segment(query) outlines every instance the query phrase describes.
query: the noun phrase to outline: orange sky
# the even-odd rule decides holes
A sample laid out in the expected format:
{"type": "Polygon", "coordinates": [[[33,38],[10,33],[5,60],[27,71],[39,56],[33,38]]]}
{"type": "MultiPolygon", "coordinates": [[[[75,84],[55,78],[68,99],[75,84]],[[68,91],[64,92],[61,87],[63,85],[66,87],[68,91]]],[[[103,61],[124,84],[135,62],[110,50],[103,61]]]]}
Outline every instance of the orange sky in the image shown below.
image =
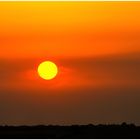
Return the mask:
{"type": "Polygon", "coordinates": [[[119,122],[124,121],[140,123],[138,110],[140,95],[139,96],[140,86],[140,75],[139,77],[140,66],[140,2],[0,2],[0,99],[2,112],[0,112],[0,119],[3,123],[14,124],[55,123],[59,124],[66,123],[87,123],[92,122],[96,123],[115,122],[119,122]],[[58,65],[59,71],[58,75],[54,80],[46,81],[40,78],[37,73],[37,68],[40,62],[46,60],[52,60],[58,65]],[[8,117],[11,112],[14,112],[12,116],[8,117]],[[55,114],[58,118],[56,121],[55,114]]]}
{"type": "Polygon", "coordinates": [[[64,57],[76,57],[91,56],[121,53],[140,52],[139,43],[140,19],[138,18],[140,13],[139,2],[84,2],[48,2],[46,5],[45,2],[2,2],[0,5],[0,15],[1,19],[0,26],[1,27],[0,34],[1,47],[0,58],[22,58],[28,57],[28,58],[41,56],[64,57]],[[131,46],[135,45],[135,47],[131,46]]]}

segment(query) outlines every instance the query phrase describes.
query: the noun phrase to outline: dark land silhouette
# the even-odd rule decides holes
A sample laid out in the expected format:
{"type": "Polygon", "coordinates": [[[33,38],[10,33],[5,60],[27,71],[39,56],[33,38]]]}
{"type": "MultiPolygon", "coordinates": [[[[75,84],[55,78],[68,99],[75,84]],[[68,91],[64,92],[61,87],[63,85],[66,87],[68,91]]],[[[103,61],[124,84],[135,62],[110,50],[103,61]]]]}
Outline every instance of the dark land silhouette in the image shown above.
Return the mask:
{"type": "Polygon", "coordinates": [[[73,138],[77,139],[81,138],[80,139],[102,138],[109,138],[107,139],[114,138],[128,138],[126,139],[133,138],[140,138],[140,126],[136,126],[133,124],[129,124],[123,123],[120,125],[113,125],[115,124],[109,125],[91,125],[93,124],[85,125],[75,125],[67,126],[51,125],[47,125],[25,126],[0,126],[0,138],[26,138],[31,138],[35,139],[38,138],[42,139],[44,138],[57,139],[59,138],[64,139],[62,138],[69,139],[73,139],[73,138]]]}

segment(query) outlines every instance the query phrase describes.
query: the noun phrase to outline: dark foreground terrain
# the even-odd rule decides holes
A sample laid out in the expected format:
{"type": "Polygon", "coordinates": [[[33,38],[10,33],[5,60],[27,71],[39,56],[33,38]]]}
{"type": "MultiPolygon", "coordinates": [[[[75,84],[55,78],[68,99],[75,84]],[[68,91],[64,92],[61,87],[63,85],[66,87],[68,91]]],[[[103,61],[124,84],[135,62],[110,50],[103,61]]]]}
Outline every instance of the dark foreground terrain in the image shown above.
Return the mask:
{"type": "Polygon", "coordinates": [[[56,126],[52,125],[46,126],[41,125],[35,126],[0,126],[0,138],[35,138],[33,139],[40,138],[51,138],[49,139],[56,138],[62,138],[60,139],[67,138],[65,139],[72,138],[82,138],[80,139],[87,138],[87,139],[94,138],[140,138],[140,127],[136,126],[132,124],[128,125],[124,123],[120,125],[91,125],[93,124],[87,125],[81,125],[63,126],[56,126]]]}

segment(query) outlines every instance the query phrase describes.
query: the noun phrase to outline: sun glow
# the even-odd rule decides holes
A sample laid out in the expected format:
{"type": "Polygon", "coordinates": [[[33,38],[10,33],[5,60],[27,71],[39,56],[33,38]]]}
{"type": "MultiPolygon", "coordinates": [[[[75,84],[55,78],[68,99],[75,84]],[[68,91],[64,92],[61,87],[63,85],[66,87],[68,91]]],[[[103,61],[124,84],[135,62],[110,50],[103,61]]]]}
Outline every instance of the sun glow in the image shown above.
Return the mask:
{"type": "Polygon", "coordinates": [[[41,63],[38,67],[38,73],[40,77],[46,80],[50,80],[54,78],[55,78],[58,73],[58,69],[55,63],[54,63],[50,61],[45,61],[41,63]]]}

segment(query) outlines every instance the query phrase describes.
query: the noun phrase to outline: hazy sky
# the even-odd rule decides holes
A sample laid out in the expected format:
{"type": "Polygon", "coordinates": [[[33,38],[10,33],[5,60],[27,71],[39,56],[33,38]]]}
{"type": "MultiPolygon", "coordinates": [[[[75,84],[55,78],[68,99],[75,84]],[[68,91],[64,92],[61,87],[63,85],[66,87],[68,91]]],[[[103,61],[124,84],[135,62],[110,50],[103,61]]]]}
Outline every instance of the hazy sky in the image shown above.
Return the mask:
{"type": "Polygon", "coordinates": [[[0,89],[0,124],[68,124],[107,123],[119,123],[126,122],[135,123],[140,125],[140,113],[139,109],[140,103],[140,17],[140,2],[0,2],[0,89]],[[38,76],[37,69],[39,63],[46,60],[51,60],[57,64],[59,72],[55,79],[48,81],[42,79],[38,76]]]}

